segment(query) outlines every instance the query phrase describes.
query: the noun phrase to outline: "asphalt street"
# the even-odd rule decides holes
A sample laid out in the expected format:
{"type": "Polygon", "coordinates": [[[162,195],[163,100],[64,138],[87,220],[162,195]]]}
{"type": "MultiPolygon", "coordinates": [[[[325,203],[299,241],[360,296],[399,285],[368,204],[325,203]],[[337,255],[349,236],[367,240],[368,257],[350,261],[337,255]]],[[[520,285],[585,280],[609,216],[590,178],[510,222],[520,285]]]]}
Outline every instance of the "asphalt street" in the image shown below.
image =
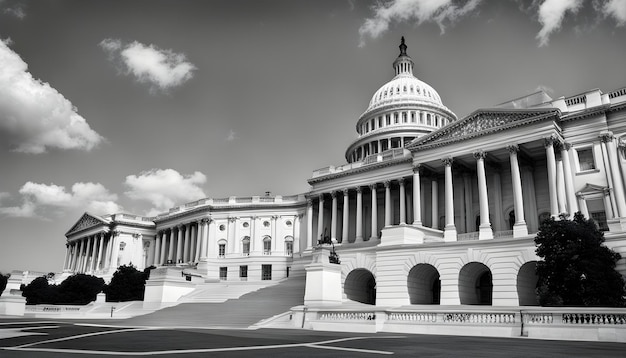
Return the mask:
{"type": "Polygon", "coordinates": [[[298,330],[277,330],[271,329],[243,330],[143,327],[125,327],[121,321],[118,326],[86,322],[0,319],[0,357],[89,357],[120,356],[207,357],[362,357],[390,356],[403,357],[625,357],[626,343],[538,340],[523,338],[508,338],[391,334],[383,333],[371,334],[298,330]]]}

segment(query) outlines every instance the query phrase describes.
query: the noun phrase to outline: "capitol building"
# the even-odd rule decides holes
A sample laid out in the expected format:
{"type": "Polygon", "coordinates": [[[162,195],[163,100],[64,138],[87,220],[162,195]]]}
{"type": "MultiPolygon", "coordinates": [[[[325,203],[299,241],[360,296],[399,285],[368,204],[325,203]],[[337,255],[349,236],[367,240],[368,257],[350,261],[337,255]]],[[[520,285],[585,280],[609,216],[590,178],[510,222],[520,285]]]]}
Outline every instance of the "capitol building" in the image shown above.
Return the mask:
{"type": "MultiPolygon", "coordinates": [[[[414,75],[414,64],[403,38],[393,65],[392,79],[376,90],[363,114],[354,120],[358,137],[345,149],[345,163],[315,169],[308,180],[309,192],[293,195],[271,195],[202,199],[180,205],[153,217],[119,213],[102,217],[85,213],[66,234],[64,270],[68,273],[87,273],[109,278],[118,266],[133,263],[139,270],[151,266],[179,269],[181,279],[194,282],[279,281],[291,276],[307,276],[305,303],[337,303],[353,301],[378,306],[402,306],[420,304],[516,306],[537,306],[534,237],[543,219],[579,211],[596,222],[605,235],[606,245],[626,257],[626,88],[605,93],[597,88],[567,97],[553,98],[541,91],[457,118],[434,88],[414,75]],[[331,240],[341,263],[330,268],[316,256],[331,240]]],[[[619,260],[617,270],[626,276],[625,259],[619,260]]]]}

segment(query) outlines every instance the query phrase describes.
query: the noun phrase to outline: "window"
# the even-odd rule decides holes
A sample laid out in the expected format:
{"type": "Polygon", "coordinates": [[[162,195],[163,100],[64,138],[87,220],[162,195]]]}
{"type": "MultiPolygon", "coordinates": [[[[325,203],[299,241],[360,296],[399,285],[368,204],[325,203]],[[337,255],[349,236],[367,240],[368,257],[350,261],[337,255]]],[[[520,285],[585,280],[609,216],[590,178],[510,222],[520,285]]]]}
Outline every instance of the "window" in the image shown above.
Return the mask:
{"type": "Polygon", "coordinates": [[[267,228],[270,227],[270,222],[268,221],[264,221],[263,224],[263,226],[267,228]]]}
{"type": "Polygon", "coordinates": [[[247,265],[243,265],[239,267],[239,276],[243,282],[244,281],[247,280],[248,274],[248,267],[247,265]]]}
{"type": "Polygon", "coordinates": [[[242,252],[244,256],[249,256],[250,248],[250,239],[247,235],[242,241],[242,252]]]}
{"type": "Polygon", "coordinates": [[[227,280],[227,267],[220,267],[219,270],[220,280],[227,280]]]}
{"type": "Polygon", "coordinates": [[[270,255],[271,253],[271,238],[269,237],[265,237],[263,240],[263,251],[264,255],[270,255]]]}
{"type": "Polygon", "coordinates": [[[585,171],[592,170],[596,169],[594,159],[592,147],[577,149],[578,159],[579,171],[585,171]]]}
{"type": "Polygon", "coordinates": [[[272,265],[264,265],[266,264],[262,265],[262,280],[271,280],[272,278],[272,265]]]}
{"type": "Polygon", "coordinates": [[[242,225],[244,228],[248,228],[249,227],[249,223],[247,222],[243,222],[242,225]]]}
{"type": "Polygon", "coordinates": [[[292,256],[293,254],[293,242],[291,241],[286,241],[285,244],[285,252],[287,256],[292,256]]]}
{"type": "Polygon", "coordinates": [[[292,227],[293,223],[291,220],[287,220],[285,223],[286,227],[290,227],[288,228],[292,227]]]}
{"type": "Polygon", "coordinates": [[[599,211],[595,212],[590,212],[590,215],[597,225],[600,231],[609,231],[608,225],[607,222],[606,215],[605,211],[599,211]]]}
{"type": "Polygon", "coordinates": [[[222,224],[219,226],[219,230],[221,231],[225,231],[226,227],[224,224],[222,224]]]}
{"type": "Polygon", "coordinates": [[[224,243],[220,243],[219,246],[219,257],[223,258],[224,256],[225,258],[225,252],[226,244],[224,243]]]}

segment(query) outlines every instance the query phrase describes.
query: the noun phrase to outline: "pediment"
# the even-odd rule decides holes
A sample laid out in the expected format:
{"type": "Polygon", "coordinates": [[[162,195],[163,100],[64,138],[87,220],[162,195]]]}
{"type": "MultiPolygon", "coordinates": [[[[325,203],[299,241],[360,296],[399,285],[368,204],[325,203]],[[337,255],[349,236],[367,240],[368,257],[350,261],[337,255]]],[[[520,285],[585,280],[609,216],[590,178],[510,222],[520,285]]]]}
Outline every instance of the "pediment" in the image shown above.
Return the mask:
{"type": "Polygon", "coordinates": [[[109,222],[97,216],[88,213],[84,213],[82,216],[72,227],[64,236],[68,236],[72,234],[95,226],[104,225],[108,225],[109,222]]]}
{"type": "Polygon", "coordinates": [[[408,150],[415,151],[436,147],[493,133],[511,128],[517,127],[544,120],[552,117],[557,118],[560,113],[558,109],[551,108],[549,109],[531,110],[527,109],[521,110],[502,109],[482,110],[478,110],[466,117],[450,124],[428,135],[418,138],[407,146],[408,150]]]}
{"type": "Polygon", "coordinates": [[[607,188],[607,187],[597,185],[593,184],[587,183],[581,190],[577,192],[577,194],[584,195],[603,193],[607,188]]]}

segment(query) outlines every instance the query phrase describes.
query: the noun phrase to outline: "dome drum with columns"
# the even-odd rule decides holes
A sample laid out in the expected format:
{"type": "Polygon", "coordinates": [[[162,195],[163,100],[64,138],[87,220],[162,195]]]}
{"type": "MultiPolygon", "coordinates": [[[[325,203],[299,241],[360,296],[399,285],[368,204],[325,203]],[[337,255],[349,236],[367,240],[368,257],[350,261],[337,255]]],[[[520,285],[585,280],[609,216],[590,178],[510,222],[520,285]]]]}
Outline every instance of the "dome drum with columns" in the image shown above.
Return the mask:
{"type": "MultiPolygon", "coordinates": [[[[347,163],[315,170],[309,180],[310,190],[302,195],[214,199],[204,199],[176,207],[152,219],[121,214],[101,218],[85,216],[67,233],[66,271],[111,274],[118,263],[177,267],[198,276],[225,281],[258,281],[283,279],[316,263],[314,257],[321,252],[317,241],[327,236],[334,241],[341,260],[333,287],[320,285],[320,290],[336,290],[339,303],[352,301],[390,307],[418,304],[518,306],[537,305],[535,268],[538,260],[533,239],[543,218],[578,212],[596,221],[605,234],[607,246],[626,256],[626,88],[604,93],[597,88],[571,97],[551,98],[541,91],[488,109],[480,109],[459,120],[442,102],[436,90],[413,75],[413,65],[403,38],[394,66],[394,78],[377,91],[356,125],[358,135],[345,152],[347,163]]],[[[617,264],[619,273],[626,274],[626,258],[617,264]]],[[[323,297],[307,291],[304,302],[313,297],[323,302],[323,297]]]]}

